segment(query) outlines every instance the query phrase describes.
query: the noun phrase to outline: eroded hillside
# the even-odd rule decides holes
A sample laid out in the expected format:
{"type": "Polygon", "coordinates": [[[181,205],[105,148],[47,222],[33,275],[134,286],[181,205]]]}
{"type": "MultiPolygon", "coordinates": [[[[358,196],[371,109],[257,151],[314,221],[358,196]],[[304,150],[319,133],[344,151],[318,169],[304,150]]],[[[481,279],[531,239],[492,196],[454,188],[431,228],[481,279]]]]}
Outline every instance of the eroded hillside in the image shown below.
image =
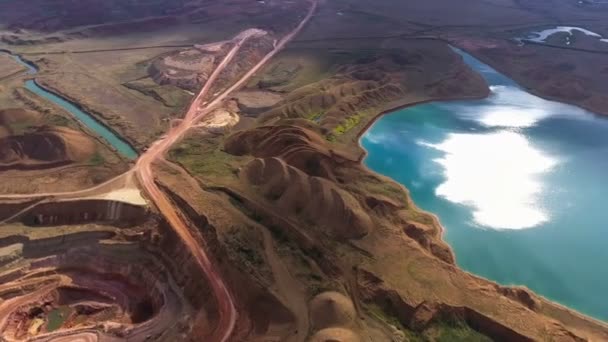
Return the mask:
{"type": "Polygon", "coordinates": [[[379,115],[396,108],[426,101],[482,98],[490,94],[487,85],[448,45],[454,44],[514,73],[514,78],[542,95],[590,107],[604,104],[601,73],[592,74],[585,63],[605,63],[586,54],[582,64],[564,54],[557,57],[541,53],[547,46],[519,46],[512,39],[515,31],[559,20],[587,18],[594,27],[604,11],[564,2],[545,12],[529,1],[494,0],[464,5],[442,0],[416,2],[340,0],[315,2],[303,1],[57,1],[64,10],[53,12],[45,2],[6,0],[0,3],[1,48],[20,53],[40,68],[37,76],[25,75],[23,68],[9,62],[0,65],[0,289],[0,335],[6,340],[69,341],[78,338],[87,341],[208,341],[228,331],[227,341],[559,341],[608,340],[608,326],[541,298],[524,287],[505,287],[460,270],[436,217],[417,208],[404,187],[363,167],[359,137],[379,115]],[[136,147],[143,157],[131,164],[55,104],[41,100],[22,86],[31,78],[75,103],[136,147]],[[530,69],[539,59],[561,59],[543,68],[530,69]],[[299,33],[283,50],[276,49],[289,32],[299,33]],[[218,271],[214,280],[202,264],[200,255],[218,271]],[[225,315],[233,305],[237,315],[227,325],[225,315]],[[218,278],[229,298],[217,296],[218,278]],[[305,15],[311,7],[315,16],[307,23],[305,15]],[[294,28],[299,22],[307,24],[302,32],[294,28]]]}

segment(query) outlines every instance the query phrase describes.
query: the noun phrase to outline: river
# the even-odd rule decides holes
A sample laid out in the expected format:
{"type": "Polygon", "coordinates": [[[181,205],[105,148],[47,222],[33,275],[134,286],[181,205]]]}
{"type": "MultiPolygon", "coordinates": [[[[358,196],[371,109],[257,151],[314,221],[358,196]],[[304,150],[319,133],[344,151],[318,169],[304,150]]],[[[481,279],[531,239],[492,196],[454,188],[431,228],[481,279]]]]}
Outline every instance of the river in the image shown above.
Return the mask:
{"type": "MultiPolygon", "coordinates": [[[[29,80],[25,82],[25,87],[35,94],[49,101],[54,103],[70,113],[80,122],[103,139],[120,153],[129,159],[136,159],[139,154],[134,150],[132,146],[91,115],[83,111],[75,104],[64,98],[60,95],[49,91],[41,87],[33,80],[29,80]]],[[[11,55],[17,62],[27,68],[27,75],[35,75],[38,71],[36,66],[16,55],[11,55]]]]}
{"type": "Polygon", "coordinates": [[[433,102],[398,110],[381,118],[362,136],[361,143],[368,153],[364,162],[369,168],[394,179],[407,187],[418,206],[437,215],[446,230],[445,239],[453,247],[459,267],[505,285],[525,285],[541,295],[599,319],[608,320],[608,297],[605,292],[608,281],[608,210],[604,201],[608,192],[608,120],[576,107],[542,99],[528,93],[508,78],[464,52],[458,51],[469,66],[481,74],[491,87],[492,93],[487,99],[471,101],[433,102]]]}

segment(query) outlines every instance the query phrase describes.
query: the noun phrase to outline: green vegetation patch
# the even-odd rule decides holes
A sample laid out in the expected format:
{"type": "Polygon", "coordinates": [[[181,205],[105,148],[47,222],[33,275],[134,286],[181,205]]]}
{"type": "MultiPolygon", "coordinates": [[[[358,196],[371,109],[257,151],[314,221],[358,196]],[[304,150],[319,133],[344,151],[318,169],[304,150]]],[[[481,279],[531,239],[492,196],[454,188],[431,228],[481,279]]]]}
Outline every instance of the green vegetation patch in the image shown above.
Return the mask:
{"type": "Polygon", "coordinates": [[[99,151],[96,151],[92,157],[90,158],[89,163],[90,164],[93,166],[101,166],[105,164],[105,158],[101,155],[99,151]]]}
{"type": "Polygon", "coordinates": [[[407,216],[409,220],[420,223],[426,225],[433,225],[435,221],[431,215],[416,208],[409,207],[407,211],[407,216]]]}
{"type": "Polygon", "coordinates": [[[22,135],[26,133],[29,133],[36,129],[36,124],[32,122],[28,121],[19,121],[21,122],[11,123],[9,126],[10,130],[12,131],[13,135],[22,135]]]}
{"type": "Polygon", "coordinates": [[[397,318],[391,315],[386,314],[386,312],[379,306],[375,304],[364,305],[365,312],[370,316],[373,317],[379,321],[389,324],[403,331],[407,330],[406,329],[397,318]]]}
{"type": "Polygon", "coordinates": [[[318,122],[322,117],[325,113],[324,111],[316,111],[318,112],[313,112],[306,115],[306,119],[307,119],[314,122],[318,122]]]}
{"type": "Polygon", "coordinates": [[[345,185],[349,191],[363,195],[361,196],[374,195],[384,196],[397,202],[403,205],[407,208],[409,208],[409,201],[407,192],[403,188],[392,181],[378,178],[375,176],[369,176],[365,177],[357,178],[358,181],[351,185],[349,184],[345,185]]]}
{"type": "Polygon", "coordinates": [[[490,338],[474,330],[463,321],[453,320],[438,321],[432,324],[421,332],[417,332],[410,330],[406,327],[395,317],[386,313],[381,307],[375,304],[369,304],[364,306],[365,311],[367,315],[379,321],[392,326],[404,333],[404,341],[417,342],[492,342],[490,338]]]}
{"type": "Polygon", "coordinates": [[[230,248],[236,252],[240,259],[250,266],[254,267],[258,267],[264,264],[264,259],[259,252],[261,245],[256,236],[252,231],[253,228],[249,227],[241,227],[243,228],[232,227],[226,236],[225,241],[230,248]],[[255,240],[255,246],[252,245],[255,240]]]}
{"type": "Polygon", "coordinates": [[[59,115],[49,115],[45,117],[45,119],[49,125],[56,126],[67,127],[71,127],[75,126],[75,124],[71,124],[70,120],[67,118],[63,116],[59,115]]]}
{"type": "Polygon", "coordinates": [[[277,55],[256,77],[255,75],[248,84],[248,88],[256,88],[269,89],[282,92],[289,92],[299,88],[319,81],[330,77],[336,73],[336,69],[346,64],[355,63],[359,60],[367,58],[374,53],[372,50],[350,49],[314,48],[291,47],[277,55]]]}
{"type": "Polygon", "coordinates": [[[263,255],[263,243],[257,230],[251,226],[245,225],[238,227],[234,226],[229,229],[228,233],[224,235],[224,242],[228,249],[232,251],[229,255],[236,260],[237,264],[245,271],[254,275],[258,278],[269,282],[272,277],[272,272],[263,255]]]}
{"type": "Polygon", "coordinates": [[[186,138],[176,147],[170,150],[169,155],[170,159],[184,166],[190,172],[194,175],[207,179],[224,179],[228,177],[235,177],[237,169],[245,162],[246,157],[236,157],[221,150],[221,138],[199,134],[194,134],[186,138]]]}
{"type": "Polygon", "coordinates": [[[127,88],[137,91],[158,101],[164,104],[165,106],[175,108],[183,108],[188,104],[192,96],[181,88],[171,85],[159,85],[149,78],[138,80],[123,84],[127,88]]]}
{"type": "Polygon", "coordinates": [[[339,136],[342,135],[347,132],[359,125],[361,121],[362,117],[362,115],[358,113],[349,117],[341,124],[332,130],[332,131],[335,136],[339,136]]]}
{"type": "Polygon", "coordinates": [[[47,322],[47,331],[51,332],[61,328],[72,312],[71,308],[67,306],[63,306],[56,308],[49,312],[47,322]]]}
{"type": "Polygon", "coordinates": [[[440,322],[425,331],[424,334],[428,341],[445,342],[491,342],[492,340],[486,336],[472,329],[463,322],[440,322]]]}

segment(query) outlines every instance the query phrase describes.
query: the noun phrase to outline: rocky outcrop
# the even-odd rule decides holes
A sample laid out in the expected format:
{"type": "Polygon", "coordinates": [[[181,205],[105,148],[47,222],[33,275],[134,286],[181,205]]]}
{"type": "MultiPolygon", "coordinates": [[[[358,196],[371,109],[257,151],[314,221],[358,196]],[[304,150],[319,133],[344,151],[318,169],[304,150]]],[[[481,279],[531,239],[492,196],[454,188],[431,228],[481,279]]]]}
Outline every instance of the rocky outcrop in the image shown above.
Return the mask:
{"type": "Polygon", "coordinates": [[[537,300],[527,288],[521,287],[508,287],[497,285],[495,287],[497,292],[505,296],[522,304],[528,308],[535,311],[541,308],[541,302],[537,300]]]}
{"type": "Polygon", "coordinates": [[[247,91],[241,91],[234,94],[233,98],[237,100],[239,109],[246,115],[251,116],[256,116],[268,110],[280,101],[282,97],[280,94],[268,91],[256,90],[249,90],[247,91]]]}
{"type": "MultiPolygon", "coordinates": [[[[411,303],[398,292],[387,286],[382,279],[371,272],[359,269],[357,278],[360,294],[364,302],[379,305],[386,313],[397,318],[404,326],[416,331],[422,331],[432,324],[440,322],[462,322],[474,330],[496,341],[533,341],[535,339],[518,332],[494,318],[468,307],[462,306],[454,306],[449,304],[428,302],[416,303],[411,303]]],[[[545,334],[555,340],[574,341],[585,341],[554,321],[545,334]]],[[[517,288],[512,291],[517,293],[517,288]]]]}
{"type": "Polygon", "coordinates": [[[410,238],[416,241],[423,248],[427,250],[437,257],[446,262],[451,264],[455,264],[455,258],[452,251],[446,243],[437,237],[434,229],[424,224],[403,220],[403,232],[410,238]]]}

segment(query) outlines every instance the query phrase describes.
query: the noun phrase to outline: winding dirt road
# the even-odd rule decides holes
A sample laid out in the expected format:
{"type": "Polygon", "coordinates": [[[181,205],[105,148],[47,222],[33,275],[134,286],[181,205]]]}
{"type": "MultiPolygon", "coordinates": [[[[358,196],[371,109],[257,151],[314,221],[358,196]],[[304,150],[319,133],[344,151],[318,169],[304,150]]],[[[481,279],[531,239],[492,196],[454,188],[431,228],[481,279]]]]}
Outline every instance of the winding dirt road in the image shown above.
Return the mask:
{"type": "MultiPolygon", "coordinates": [[[[210,90],[221,73],[230,63],[238,53],[243,44],[249,39],[267,34],[264,30],[249,29],[242,32],[229,42],[235,44],[217,67],[199,93],[192,102],[183,120],[176,126],[171,128],[167,134],[150,146],[148,150],[141,155],[133,169],[105,183],[92,188],[69,192],[38,194],[0,195],[0,199],[32,198],[65,196],[74,197],[98,192],[114,182],[123,181],[124,177],[136,173],[140,184],[161,213],[182,240],[204,272],[212,290],[217,299],[219,320],[210,341],[228,341],[235,327],[238,315],[232,296],[218,271],[210,260],[205,251],[190,231],[186,222],[168,198],[159,188],[156,183],[152,168],[154,162],[163,158],[167,151],[204,117],[222,104],[225,99],[233,92],[242,86],[273,57],[288,44],[299,33],[312,17],[317,7],[318,0],[311,0],[311,6],[308,12],[299,23],[297,27],[279,41],[275,43],[274,48],[243,76],[229,88],[208,102],[204,102],[210,90]]],[[[94,334],[85,333],[75,336],[82,340],[97,340],[94,334]]],[[[59,340],[68,340],[69,336],[61,336],[59,340]]]]}
{"type": "Polygon", "coordinates": [[[157,160],[161,159],[171,146],[183,137],[188,130],[194,126],[201,119],[222,103],[228,95],[240,87],[282,49],[294,37],[298,34],[310,19],[316,9],[317,1],[313,0],[310,10],[297,27],[280,41],[272,50],[240,79],[229,88],[210,102],[201,107],[201,102],[205,97],[220,74],[235,56],[242,45],[247,39],[265,34],[263,31],[252,29],[244,31],[235,38],[236,43],[220,64],[192,103],[184,118],[179,125],[171,129],[164,139],[157,141],[138,160],[135,169],[141,184],[157,207],[191,252],[203,270],[217,299],[219,318],[213,337],[209,341],[227,341],[233,332],[238,316],[232,296],[220,275],[205,252],[198,243],[188,228],[186,223],[179,214],[165,194],[156,185],[152,171],[152,164],[157,160]]]}
{"type": "Polygon", "coordinates": [[[237,313],[232,296],[219,273],[211,262],[209,258],[190,231],[187,225],[166,195],[157,186],[152,170],[152,165],[156,160],[160,160],[173,144],[183,137],[196,121],[197,113],[202,110],[204,114],[209,113],[210,105],[201,109],[201,102],[205,97],[220,74],[236,55],[244,42],[248,39],[261,34],[259,30],[247,30],[235,38],[235,45],[223,59],[194,100],[184,118],[179,125],[171,129],[166,136],[152,145],[138,160],[135,170],[142,186],[170,225],[182,240],[204,272],[209,282],[211,288],[217,299],[219,319],[213,335],[210,341],[227,341],[233,330],[236,323],[237,313]]]}

